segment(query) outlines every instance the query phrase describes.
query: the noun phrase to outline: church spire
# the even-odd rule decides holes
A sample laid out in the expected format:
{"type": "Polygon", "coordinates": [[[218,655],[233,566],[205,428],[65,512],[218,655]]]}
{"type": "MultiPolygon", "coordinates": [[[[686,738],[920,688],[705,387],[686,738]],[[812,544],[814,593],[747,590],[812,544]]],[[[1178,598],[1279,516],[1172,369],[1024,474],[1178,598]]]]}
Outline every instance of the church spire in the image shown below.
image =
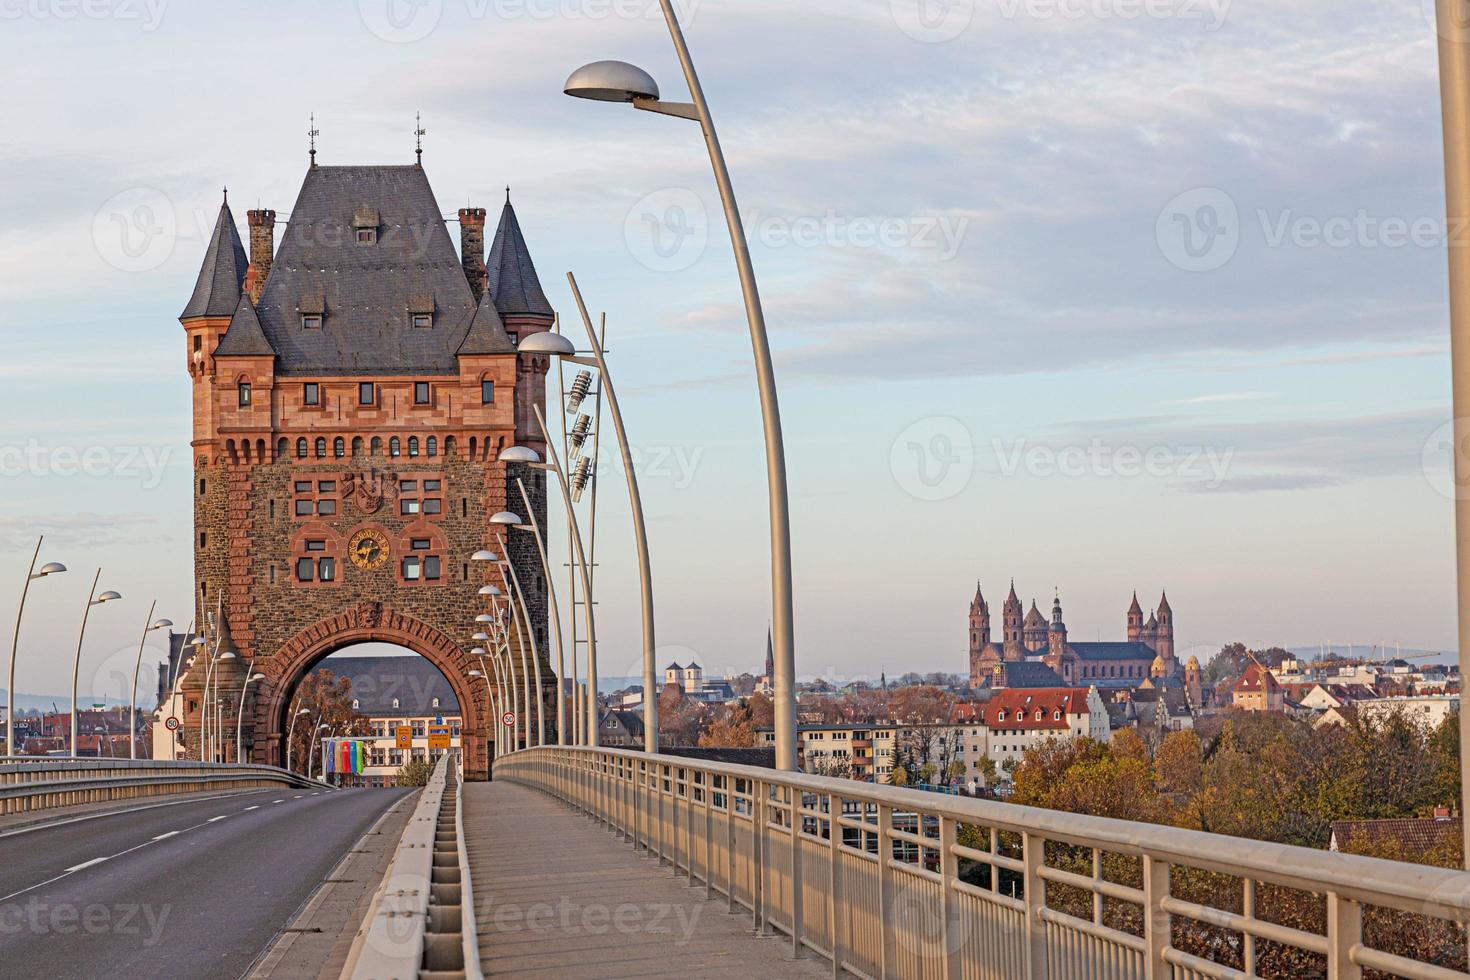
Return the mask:
{"type": "Polygon", "coordinates": [[[554,316],[554,312],[543,291],[514,209],[510,202],[507,187],[507,197],[489,254],[488,265],[488,290],[500,314],[529,314],[548,317],[554,316]]]}
{"type": "Polygon", "coordinates": [[[244,246],[238,234],[226,196],[218,215],[203,261],[193,295],[179,319],[189,319],[197,317],[232,316],[236,311],[249,262],[244,246]]]}

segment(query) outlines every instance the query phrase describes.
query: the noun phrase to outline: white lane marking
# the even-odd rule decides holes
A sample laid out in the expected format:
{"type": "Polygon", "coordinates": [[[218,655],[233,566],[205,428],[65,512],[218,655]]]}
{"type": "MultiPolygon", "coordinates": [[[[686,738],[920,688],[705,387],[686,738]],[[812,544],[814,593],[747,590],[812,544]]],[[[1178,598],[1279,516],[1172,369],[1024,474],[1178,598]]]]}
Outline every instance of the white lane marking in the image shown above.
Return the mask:
{"type": "Polygon", "coordinates": [[[216,822],[225,819],[229,815],[221,815],[209,819],[205,822],[209,823],[216,822]]]}
{"type": "Polygon", "coordinates": [[[298,795],[293,797],[293,799],[300,799],[304,797],[302,795],[298,795]]]}
{"type": "Polygon", "coordinates": [[[274,805],[275,804],[280,804],[285,802],[284,798],[272,801],[274,805]]]}
{"type": "Polygon", "coordinates": [[[111,859],[111,856],[106,856],[93,859],[89,861],[64,869],[69,874],[99,864],[111,859]]]}
{"type": "Polygon", "coordinates": [[[246,808],[243,812],[247,812],[252,811],[259,808],[259,805],[254,805],[246,808]]]}
{"type": "Polygon", "coordinates": [[[152,838],[153,841],[163,840],[177,835],[182,832],[177,830],[159,835],[152,838]]]}

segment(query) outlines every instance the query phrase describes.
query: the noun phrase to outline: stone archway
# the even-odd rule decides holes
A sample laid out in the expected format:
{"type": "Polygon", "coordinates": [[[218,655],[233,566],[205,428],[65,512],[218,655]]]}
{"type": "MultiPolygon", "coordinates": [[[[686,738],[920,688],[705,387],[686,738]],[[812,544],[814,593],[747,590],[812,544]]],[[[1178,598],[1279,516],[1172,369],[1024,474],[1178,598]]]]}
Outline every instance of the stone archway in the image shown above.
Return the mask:
{"type": "Polygon", "coordinates": [[[252,758],[255,762],[281,766],[291,696],[302,678],[322,660],[344,647],[367,642],[389,643],[406,648],[430,661],[446,677],[460,706],[464,770],[467,781],[488,779],[489,712],[485,698],[485,684],[467,675],[478,664],[441,630],[377,602],[364,601],[334,616],[318,622],[296,634],[269,657],[256,661],[255,669],[267,676],[260,683],[254,705],[252,758]]]}

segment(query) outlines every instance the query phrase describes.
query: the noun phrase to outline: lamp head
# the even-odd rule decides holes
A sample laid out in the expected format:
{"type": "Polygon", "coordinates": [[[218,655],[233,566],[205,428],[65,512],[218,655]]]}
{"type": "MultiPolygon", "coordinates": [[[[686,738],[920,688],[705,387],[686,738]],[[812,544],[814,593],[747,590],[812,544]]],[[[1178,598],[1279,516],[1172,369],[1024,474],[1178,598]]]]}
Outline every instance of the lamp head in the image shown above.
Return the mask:
{"type": "Polygon", "coordinates": [[[252,681],[259,681],[264,680],[266,676],[262,673],[254,673],[249,679],[252,681]]]}
{"type": "Polygon", "coordinates": [[[192,640],[190,641],[190,645],[197,647],[202,647],[207,645],[207,640],[202,636],[197,636],[192,640]]]}
{"type": "Polygon", "coordinates": [[[502,451],[498,458],[500,462],[511,463],[537,463],[541,461],[540,455],[530,448],[521,446],[512,446],[502,451]]]}
{"type": "Polygon", "coordinates": [[[485,655],[485,650],[479,647],[475,647],[470,650],[471,655],[479,657],[485,655]]]}
{"type": "Polygon", "coordinates": [[[483,672],[478,668],[474,668],[468,672],[468,676],[479,678],[483,678],[485,676],[483,672]]]}
{"type": "Polygon", "coordinates": [[[612,60],[604,60],[585,65],[573,72],[564,85],[564,93],[571,96],[598,101],[619,102],[632,102],[638,98],[658,99],[660,95],[657,84],[647,72],[629,63],[612,60]]]}
{"type": "Polygon", "coordinates": [[[102,593],[95,599],[95,604],[99,604],[123,598],[119,592],[109,590],[102,593]]]}
{"type": "Polygon", "coordinates": [[[481,614],[476,617],[476,622],[481,623],[492,623],[496,622],[495,618],[488,614],[481,614]]]}
{"type": "Polygon", "coordinates": [[[54,574],[63,573],[67,571],[66,565],[58,562],[49,562],[42,566],[42,568],[36,572],[34,577],[43,577],[54,574]]]}
{"type": "Polygon", "coordinates": [[[174,624],[172,620],[165,618],[163,618],[156,621],[150,626],[150,630],[154,630],[172,627],[174,624]]]}
{"type": "Polygon", "coordinates": [[[474,634],[471,639],[476,642],[487,642],[491,639],[488,634],[482,631],[474,634]]]}
{"type": "Polygon", "coordinates": [[[233,652],[228,651],[221,653],[217,659],[222,661],[225,660],[236,659],[236,654],[233,652]]]}
{"type": "Polygon", "coordinates": [[[502,511],[491,516],[490,523],[500,525],[507,525],[513,527],[520,525],[522,522],[520,516],[512,512],[506,511],[502,511]]]}
{"type": "Polygon", "coordinates": [[[498,556],[492,551],[482,549],[475,552],[471,557],[471,561],[482,562],[494,562],[498,561],[498,556]]]}
{"type": "Polygon", "coordinates": [[[538,354],[556,357],[576,355],[576,348],[570,339],[561,334],[548,331],[543,331],[530,334],[519,340],[517,347],[517,353],[538,354]]]}
{"type": "Polygon", "coordinates": [[[481,587],[478,594],[482,596],[499,596],[502,594],[500,589],[493,585],[488,584],[481,587]]]}

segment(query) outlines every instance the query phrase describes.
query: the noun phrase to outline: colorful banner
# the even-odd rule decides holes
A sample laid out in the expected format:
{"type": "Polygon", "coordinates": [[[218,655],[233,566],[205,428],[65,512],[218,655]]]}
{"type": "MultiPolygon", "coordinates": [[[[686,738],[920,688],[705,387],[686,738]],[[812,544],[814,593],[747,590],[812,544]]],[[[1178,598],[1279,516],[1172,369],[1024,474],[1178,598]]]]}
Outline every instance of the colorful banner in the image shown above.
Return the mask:
{"type": "Polygon", "coordinates": [[[365,739],[347,739],[327,739],[324,749],[325,770],[326,774],[362,774],[367,766],[368,750],[365,739]]]}

